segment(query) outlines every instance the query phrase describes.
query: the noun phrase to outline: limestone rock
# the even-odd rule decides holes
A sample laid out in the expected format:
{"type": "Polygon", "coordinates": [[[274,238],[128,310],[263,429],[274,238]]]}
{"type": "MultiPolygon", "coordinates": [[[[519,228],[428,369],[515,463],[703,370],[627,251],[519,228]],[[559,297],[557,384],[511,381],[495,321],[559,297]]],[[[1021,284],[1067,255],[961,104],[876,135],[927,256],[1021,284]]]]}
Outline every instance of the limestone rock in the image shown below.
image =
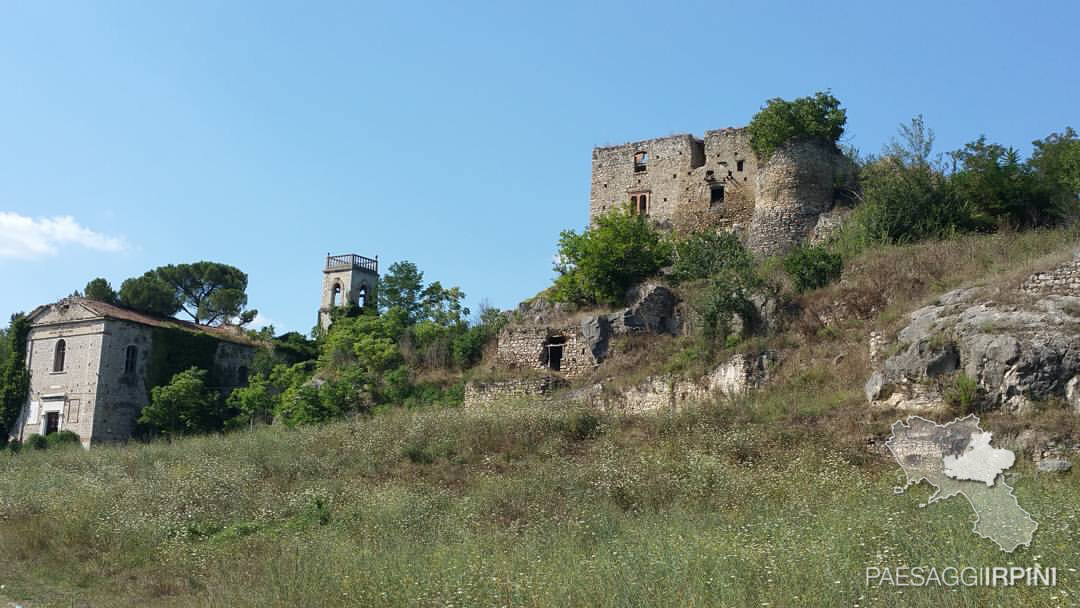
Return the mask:
{"type": "MultiPolygon", "coordinates": [[[[1080,312],[1080,297],[1050,293],[1042,286],[1037,294],[1026,290],[1006,304],[987,290],[972,288],[956,290],[943,295],[933,304],[911,313],[908,325],[898,333],[899,350],[872,374],[865,387],[866,396],[872,404],[914,409],[932,406],[943,398],[935,380],[960,371],[977,382],[979,398],[983,405],[1013,411],[1024,410],[1032,400],[1058,396],[1067,398],[1075,410],[1080,412],[1080,312]]],[[[1065,282],[1066,291],[1072,283],[1065,282]]]]}

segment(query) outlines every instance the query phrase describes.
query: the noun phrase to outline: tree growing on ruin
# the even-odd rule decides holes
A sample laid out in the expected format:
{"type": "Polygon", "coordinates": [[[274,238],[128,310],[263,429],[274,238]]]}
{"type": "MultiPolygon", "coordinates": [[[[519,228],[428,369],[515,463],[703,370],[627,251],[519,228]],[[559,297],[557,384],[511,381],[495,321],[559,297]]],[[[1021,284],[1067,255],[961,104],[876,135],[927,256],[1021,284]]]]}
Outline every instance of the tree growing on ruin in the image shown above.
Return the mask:
{"type": "Polygon", "coordinates": [[[643,215],[633,213],[630,207],[613,210],[597,218],[596,224],[579,234],[572,230],[563,231],[560,236],[559,249],[554,268],[559,274],[550,293],[555,301],[616,306],[623,304],[627,291],[635,285],[657,273],[672,262],[672,247],[643,215]]]}
{"type": "Polygon", "coordinates": [[[763,160],[768,159],[779,148],[790,141],[802,139],[817,139],[832,144],[838,142],[843,133],[846,122],[846,110],[841,107],[839,100],[828,92],[817,92],[813,96],[800,98],[790,101],[779,98],[770,99],[752,119],[748,128],[751,140],[751,146],[758,157],[763,160]]]}

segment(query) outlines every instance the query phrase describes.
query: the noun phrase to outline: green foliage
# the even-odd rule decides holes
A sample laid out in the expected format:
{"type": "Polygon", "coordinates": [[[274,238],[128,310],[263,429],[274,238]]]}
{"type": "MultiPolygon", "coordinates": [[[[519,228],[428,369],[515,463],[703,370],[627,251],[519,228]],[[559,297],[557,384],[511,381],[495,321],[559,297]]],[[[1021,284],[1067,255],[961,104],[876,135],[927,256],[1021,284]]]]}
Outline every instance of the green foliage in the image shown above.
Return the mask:
{"type": "Polygon", "coordinates": [[[424,275],[413,262],[399,261],[391,265],[386,275],[381,278],[379,292],[380,310],[386,311],[397,308],[404,313],[404,323],[409,326],[428,321],[446,327],[463,322],[470,313],[469,309],[463,306],[465,295],[458,287],[445,288],[437,281],[425,286],[423,281],[424,275]]]}
{"type": "Polygon", "coordinates": [[[846,110],[841,107],[839,100],[827,92],[819,92],[811,97],[804,97],[789,101],[779,98],[772,99],[752,118],[749,128],[752,149],[760,159],[768,159],[776,149],[791,141],[801,139],[819,139],[835,145],[843,133],[846,122],[846,110]]]}
{"type": "Polygon", "coordinates": [[[704,338],[710,349],[719,340],[738,339],[732,323],[739,319],[744,334],[754,327],[759,318],[751,297],[766,288],[752,255],[734,235],[703,232],[686,237],[675,244],[676,257],[672,277],[678,283],[692,283],[690,303],[701,319],[704,338]]]}
{"type": "Polygon", "coordinates": [[[63,430],[45,436],[46,442],[48,448],[56,448],[75,445],[80,445],[80,439],[77,434],[69,430],[63,430]]]}
{"type": "Polygon", "coordinates": [[[403,310],[407,324],[412,324],[418,321],[423,315],[423,307],[422,296],[424,291],[423,274],[414,263],[406,261],[399,261],[392,264],[384,275],[380,278],[378,294],[380,310],[386,310],[396,308],[403,310]]]}
{"type": "Polygon", "coordinates": [[[919,115],[908,125],[901,125],[899,137],[886,146],[881,157],[868,159],[860,169],[860,178],[863,202],[848,221],[834,247],[848,257],[866,246],[881,243],[906,243],[931,238],[946,238],[958,232],[991,231],[1006,225],[1020,228],[1052,224],[1064,217],[1074,217],[1078,214],[1076,168],[1080,162],[1080,143],[1069,128],[1063,135],[1053,134],[1044,141],[1034,141],[1036,150],[1030,162],[1023,162],[1016,150],[988,142],[982,137],[951,153],[952,171],[947,171],[940,158],[932,159],[933,134],[919,115]]]}
{"type": "Polygon", "coordinates": [[[1066,128],[1062,134],[1053,133],[1044,139],[1033,141],[1034,153],[1029,163],[1047,190],[1057,213],[1074,218],[1080,211],[1080,155],[1080,140],[1073,128],[1066,128]]]}
{"type": "Polygon", "coordinates": [[[820,246],[800,246],[789,253],[783,260],[784,269],[792,279],[797,291],[803,292],[822,287],[840,277],[842,269],[842,259],[840,255],[820,246]]]}
{"type": "Polygon", "coordinates": [[[277,398],[278,392],[265,375],[261,374],[255,374],[250,377],[247,385],[234,389],[226,399],[226,404],[232,409],[238,412],[237,417],[229,425],[235,427],[244,424],[253,425],[257,423],[270,423],[279,402],[277,398]]]}
{"type": "Polygon", "coordinates": [[[149,390],[167,383],[177,374],[192,367],[206,370],[210,384],[218,384],[214,362],[219,343],[216,339],[205,334],[178,328],[154,327],[152,331],[152,346],[147,361],[145,382],[149,390]]]}
{"type": "Polygon", "coordinates": [[[154,271],[149,271],[137,278],[129,278],[122,283],[118,296],[120,305],[135,310],[159,316],[166,317],[172,316],[180,310],[181,305],[173,288],[162,280],[154,271]]]}
{"type": "Polygon", "coordinates": [[[226,323],[238,318],[243,323],[252,321],[256,311],[244,311],[247,300],[246,290],[248,281],[247,274],[232,266],[215,262],[202,261],[189,264],[169,265],[157,268],[154,272],[159,279],[173,289],[180,309],[192,318],[196,324],[212,325],[226,323]]]}
{"type": "Polygon", "coordinates": [[[138,422],[154,432],[170,437],[221,430],[227,415],[216,392],[208,389],[206,385],[207,371],[193,367],[175,375],[168,385],[154,387],[151,391],[150,404],[144,408],[138,422]]]}
{"type": "Polygon", "coordinates": [[[1057,218],[1051,199],[1051,194],[1028,164],[1021,161],[1018,152],[1014,149],[987,142],[985,137],[981,137],[950,155],[960,168],[951,177],[950,184],[958,198],[970,202],[974,210],[973,220],[977,223],[989,227],[1006,224],[1018,227],[1029,227],[1048,224],[1057,218]]]}
{"type": "Polygon", "coordinates": [[[9,326],[5,333],[8,355],[0,367],[0,446],[6,445],[8,438],[8,433],[14,426],[27,399],[30,385],[30,375],[26,368],[27,339],[30,329],[30,322],[24,314],[16,314],[11,317],[9,326]]]}
{"type": "Polygon", "coordinates": [[[601,422],[599,417],[593,412],[589,410],[578,410],[569,415],[565,420],[565,434],[568,439],[575,441],[581,441],[595,437],[601,432],[601,422]]]}
{"type": "Polygon", "coordinates": [[[708,278],[717,274],[728,272],[745,273],[754,265],[752,256],[734,234],[728,233],[719,234],[709,231],[691,235],[677,242],[675,246],[675,260],[672,271],[671,277],[676,283],[708,278]]]}
{"type": "Polygon", "coordinates": [[[642,215],[635,215],[628,206],[599,216],[595,225],[578,234],[570,229],[561,233],[558,258],[554,268],[560,275],[555,282],[551,294],[555,301],[617,306],[623,303],[629,289],[643,280],[655,275],[672,261],[672,248],[642,215]]]}
{"type": "Polygon", "coordinates": [[[973,412],[978,396],[978,384],[976,380],[962,373],[953,376],[951,384],[947,386],[943,392],[943,397],[951,413],[958,416],[966,415],[973,412]]]}
{"type": "Polygon", "coordinates": [[[37,450],[44,450],[49,447],[49,443],[45,436],[35,433],[28,436],[24,442],[25,446],[37,450]]]}
{"type": "Polygon", "coordinates": [[[88,282],[84,288],[84,297],[112,304],[118,303],[118,295],[106,279],[98,277],[88,282]]]}

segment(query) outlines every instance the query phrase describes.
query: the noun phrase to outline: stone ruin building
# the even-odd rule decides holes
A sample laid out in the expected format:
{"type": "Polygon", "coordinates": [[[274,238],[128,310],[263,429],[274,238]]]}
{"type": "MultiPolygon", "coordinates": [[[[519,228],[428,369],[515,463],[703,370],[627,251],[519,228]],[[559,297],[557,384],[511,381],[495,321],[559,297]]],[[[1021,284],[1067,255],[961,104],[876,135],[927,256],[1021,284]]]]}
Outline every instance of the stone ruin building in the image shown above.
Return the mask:
{"type": "MultiPolygon", "coordinates": [[[[687,133],[593,149],[589,212],[590,224],[603,214],[628,205],[633,213],[645,215],[658,227],[684,233],[713,229],[736,233],[754,253],[769,255],[783,252],[804,241],[822,239],[837,226],[845,210],[837,204],[847,202],[855,188],[853,164],[832,143],[798,139],[779,148],[767,159],[759,159],[753,152],[747,127],[706,131],[701,139],[687,133]]],[[[610,336],[640,332],[676,334],[683,330],[676,296],[661,286],[647,285],[630,296],[631,307],[609,315],[538,315],[527,307],[524,316],[498,335],[496,367],[521,375],[517,380],[470,384],[466,391],[466,404],[482,404],[499,398],[546,395],[571,379],[588,375],[605,357],[610,336]]]]}
{"type": "Polygon", "coordinates": [[[591,224],[599,215],[628,204],[634,212],[646,215],[659,226],[683,232],[716,229],[734,232],[755,252],[766,254],[780,253],[803,240],[819,238],[835,223],[830,211],[854,189],[854,172],[850,161],[832,144],[815,141],[795,141],[782,147],[766,160],[758,159],[751,148],[748,128],[730,128],[707,131],[702,139],[683,134],[593,149],[589,215],[591,224]]]}
{"type": "Polygon", "coordinates": [[[318,316],[318,325],[325,332],[332,322],[332,310],[354,306],[362,309],[377,310],[378,258],[369,258],[355,254],[331,255],[328,252],[323,272],[322,298],[318,316]]]}
{"type": "Polygon", "coordinates": [[[166,383],[175,367],[189,367],[185,362],[193,349],[205,353],[213,389],[226,393],[246,383],[256,346],[243,335],[229,328],[198,325],[175,319],[155,317],[100,301],[71,296],[53,304],[41,306],[30,313],[26,360],[30,375],[30,393],[11,435],[20,442],[33,434],[45,435],[65,430],[77,433],[84,448],[101,442],[126,440],[132,436],[141,410],[149,403],[151,378],[156,370],[168,369],[158,380],[166,383]]]}

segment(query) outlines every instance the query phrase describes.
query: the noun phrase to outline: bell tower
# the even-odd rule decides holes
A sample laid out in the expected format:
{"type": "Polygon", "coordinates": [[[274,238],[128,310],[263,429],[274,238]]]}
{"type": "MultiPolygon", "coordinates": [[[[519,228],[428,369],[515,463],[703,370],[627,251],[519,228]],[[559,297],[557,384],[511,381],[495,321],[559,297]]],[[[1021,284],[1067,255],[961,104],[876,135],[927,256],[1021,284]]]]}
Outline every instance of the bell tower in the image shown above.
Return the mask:
{"type": "Polygon", "coordinates": [[[354,254],[334,255],[327,254],[323,275],[322,297],[318,320],[320,328],[324,331],[328,329],[331,323],[331,311],[336,308],[346,308],[353,306],[373,311],[377,310],[378,258],[371,259],[354,254]]]}

